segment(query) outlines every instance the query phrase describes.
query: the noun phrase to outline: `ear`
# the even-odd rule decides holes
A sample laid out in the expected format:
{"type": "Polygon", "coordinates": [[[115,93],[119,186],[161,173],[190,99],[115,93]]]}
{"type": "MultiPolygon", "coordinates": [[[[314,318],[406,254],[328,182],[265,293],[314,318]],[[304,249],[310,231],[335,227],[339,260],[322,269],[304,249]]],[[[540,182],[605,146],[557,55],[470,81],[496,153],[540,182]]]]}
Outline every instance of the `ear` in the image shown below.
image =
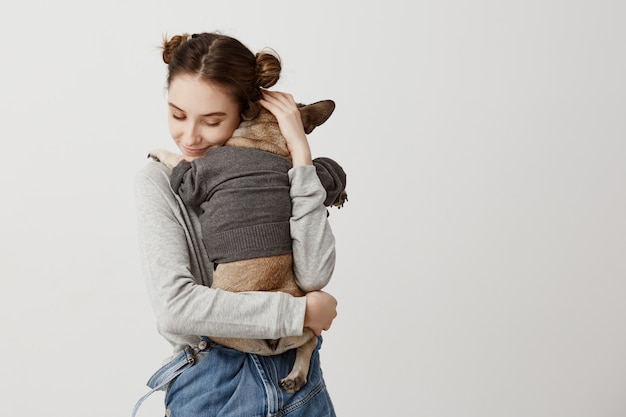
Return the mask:
{"type": "Polygon", "coordinates": [[[328,119],[335,109],[335,103],[331,100],[323,100],[321,101],[307,105],[301,105],[299,108],[304,128],[307,134],[312,132],[314,128],[321,125],[328,119]]]}

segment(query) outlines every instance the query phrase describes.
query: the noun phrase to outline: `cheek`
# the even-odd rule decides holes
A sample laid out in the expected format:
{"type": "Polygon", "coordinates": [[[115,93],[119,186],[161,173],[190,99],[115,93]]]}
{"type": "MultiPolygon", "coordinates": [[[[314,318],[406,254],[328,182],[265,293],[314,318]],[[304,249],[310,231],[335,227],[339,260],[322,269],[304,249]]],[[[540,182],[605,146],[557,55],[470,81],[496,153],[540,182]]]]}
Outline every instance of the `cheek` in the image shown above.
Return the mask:
{"type": "Polygon", "coordinates": [[[174,120],[170,119],[168,121],[168,128],[171,138],[175,138],[180,135],[181,127],[180,128],[180,123],[174,120]]]}
{"type": "Polygon", "coordinates": [[[234,121],[233,121],[228,124],[224,126],[224,134],[225,138],[224,141],[225,141],[230,138],[235,130],[239,125],[239,121],[238,119],[234,121]]]}
{"type": "Polygon", "coordinates": [[[231,138],[235,128],[228,128],[223,131],[223,137],[222,144],[224,144],[227,140],[231,138]]]}
{"type": "Polygon", "coordinates": [[[210,142],[216,145],[222,145],[231,137],[234,130],[227,126],[223,126],[218,129],[208,131],[205,136],[210,142]]]}

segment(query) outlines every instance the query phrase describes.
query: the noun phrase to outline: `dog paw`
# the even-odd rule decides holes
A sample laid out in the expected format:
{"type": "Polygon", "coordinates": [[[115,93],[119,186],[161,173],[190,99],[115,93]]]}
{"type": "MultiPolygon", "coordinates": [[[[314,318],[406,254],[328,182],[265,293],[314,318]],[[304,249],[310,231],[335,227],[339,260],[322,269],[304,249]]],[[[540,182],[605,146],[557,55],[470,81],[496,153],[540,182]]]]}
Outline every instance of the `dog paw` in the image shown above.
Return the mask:
{"type": "Polygon", "coordinates": [[[182,156],[166,150],[162,149],[156,149],[149,152],[148,157],[160,162],[166,165],[167,167],[172,168],[178,164],[183,158],[182,156]]]}
{"type": "Polygon", "coordinates": [[[294,393],[301,389],[306,383],[306,378],[300,376],[292,377],[288,376],[280,381],[280,385],[286,392],[290,393],[294,393]]]}
{"type": "Polygon", "coordinates": [[[339,209],[343,207],[344,203],[348,201],[347,191],[346,193],[345,189],[337,198],[333,203],[332,205],[339,208],[339,209]]]}

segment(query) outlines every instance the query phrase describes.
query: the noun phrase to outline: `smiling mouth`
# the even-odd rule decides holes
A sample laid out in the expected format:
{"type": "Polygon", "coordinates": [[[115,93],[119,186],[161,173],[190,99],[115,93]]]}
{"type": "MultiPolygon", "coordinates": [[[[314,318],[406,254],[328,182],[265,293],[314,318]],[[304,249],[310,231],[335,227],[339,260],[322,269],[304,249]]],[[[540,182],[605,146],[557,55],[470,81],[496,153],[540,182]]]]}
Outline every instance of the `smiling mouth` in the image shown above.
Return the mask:
{"type": "Polygon", "coordinates": [[[209,148],[209,147],[199,149],[195,149],[184,147],[183,146],[184,151],[189,155],[191,155],[195,156],[204,154],[209,148]]]}

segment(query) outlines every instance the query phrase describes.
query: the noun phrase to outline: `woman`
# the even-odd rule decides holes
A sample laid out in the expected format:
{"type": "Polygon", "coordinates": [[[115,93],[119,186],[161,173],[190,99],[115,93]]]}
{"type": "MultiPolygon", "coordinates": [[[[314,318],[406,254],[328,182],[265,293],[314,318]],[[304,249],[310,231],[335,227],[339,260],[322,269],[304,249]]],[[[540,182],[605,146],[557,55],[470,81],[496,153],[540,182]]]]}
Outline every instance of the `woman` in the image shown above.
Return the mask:
{"type": "Polygon", "coordinates": [[[211,289],[212,266],[202,245],[198,213],[186,206],[173,192],[169,183],[170,169],[152,159],[138,173],[136,187],[140,248],[150,301],[157,319],[158,332],[173,345],[173,358],[150,379],[149,384],[153,389],[166,389],[166,415],[171,417],[288,415],[293,416],[335,416],[334,410],[324,382],[319,362],[320,337],[312,359],[308,382],[300,391],[290,394],[280,388],[279,380],[289,373],[294,360],[294,351],[268,357],[246,354],[223,347],[211,341],[210,337],[233,337],[271,339],[301,334],[304,327],[310,327],[318,335],[329,329],[336,314],[336,300],[329,294],[319,290],[328,283],[333,271],[335,258],[334,240],[324,205],[325,193],[312,162],[311,153],[296,103],[290,94],[260,90],[273,86],[278,80],[281,68],[278,57],[270,53],[253,53],[236,39],[216,33],[175,36],[163,43],[163,58],[168,67],[169,131],[182,156],[189,161],[202,157],[214,147],[222,146],[243,118],[251,118],[262,105],[275,115],[292,156],[293,167],[289,172],[292,203],[291,233],[298,285],[309,293],[304,297],[293,297],[282,293],[260,292],[234,293],[211,289]]]}

